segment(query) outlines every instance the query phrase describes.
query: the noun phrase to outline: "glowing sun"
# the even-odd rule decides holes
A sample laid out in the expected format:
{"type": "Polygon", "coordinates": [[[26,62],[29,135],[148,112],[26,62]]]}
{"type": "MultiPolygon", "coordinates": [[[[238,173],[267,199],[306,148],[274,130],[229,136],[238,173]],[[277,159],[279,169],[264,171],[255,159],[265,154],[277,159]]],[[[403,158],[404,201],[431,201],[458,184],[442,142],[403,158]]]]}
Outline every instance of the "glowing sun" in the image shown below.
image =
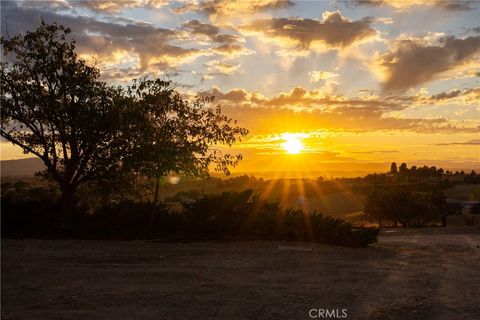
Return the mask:
{"type": "Polygon", "coordinates": [[[300,139],[296,137],[287,137],[285,141],[282,145],[286,152],[290,154],[299,154],[304,148],[304,147],[300,139]]]}

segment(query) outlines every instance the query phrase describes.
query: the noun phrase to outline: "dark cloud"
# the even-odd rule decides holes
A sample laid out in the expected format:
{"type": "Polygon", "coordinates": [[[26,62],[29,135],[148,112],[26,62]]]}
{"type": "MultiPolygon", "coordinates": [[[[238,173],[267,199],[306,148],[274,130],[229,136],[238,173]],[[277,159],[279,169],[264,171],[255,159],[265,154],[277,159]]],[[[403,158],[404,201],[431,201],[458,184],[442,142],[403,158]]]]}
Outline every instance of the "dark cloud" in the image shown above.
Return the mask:
{"type": "Polygon", "coordinates": [[[384,98],[383,101],[386,101],[402,105],[417,106],[423,106],[445,104],[455,104],[461,106],[480,104],[480,88],[467,88],[465,89],[456,89],[449,91],[441,92],[436,94],[430,95],[418,94],[420,95],[392,95],[384,98]]]}
{"type": "Polygon", "coordinates": [[[442,100],[454,98],[460,96],[462,93],[462,91],[457,89],[449,92],[444,92],[431,96],[431,99],[434,100],[442,100]]]}
{"type": "Polygon", "coordinates": [[[22,33],[37,28],[42,18],[48,23],[56,22],[72,29],[71,38],[75,39],[79,53],[98,55],[100,60],[104,59],[108,61],[116,50],[124,50],[138,55],[140,62],[140,68],[144,70],[152,66],[159,69],[164,69],[176,66],[186,59],[192,58],[204,54],[198,49],[181,47],[174,42],[179,38],[178,31],[160,28],[144,23],[121,23],[114,21],[100,21],[89,17],[81,16],[62,15],[54,12],[34,8],[18,7],[14,2],[2,3],[1,19],[2,23],[2,35],[22,33]]]}
{"type": "Polygon", "coordinates": [[[348,4],[360,5],[369,6],[388,6],[393,7],[399,9],[405,9],[421,5],[426,6],[430,6],[440,8],[445,10],[454,11],[463,11],[475,9],[471,6],[476,2],[474,1],[462,0],[463,1],[453,0],[427,0],[422,1],[400,0],[351,0],[349,1],[344,1],[348,4]]]}
{"type": "MultiPolygon", "coordinates": [[[[189,31],[193,34],[197,34],[206,36],[213,40],[213,41],[217,41],[215,38],[219,36],[220,28],[211,24],[206,23],[202,23],[198,20],[191,20],[182,24],[182,28],[189,31]]],[[[230,39],[228,37],[224,39],[226,40],[230,39]]],[[[224,41],[219,41],[222,42],[224,41]]]]}
{"type": "Polygon", "coordinates": [[[311,90],[298,86],[287,92],[282,92],[275,96],[271,97],[267,97],[255,92],[251,93],[243,89],[234,89],[225,93],[217,88],[213,88],[210,92],[201,92],[200,95],[216,96],[217,100],[222,100],[239,105],[250,106],[262,105],[266,107],[281,108],[294,108],[317,109],[324,109],[341,107],[361,110],[362,107],[368,107],[375,108],[380,112],[398,111],[406,108],[406,106],[393,101],[368,100],[357,98],[352,99],[341,96],[334,96],[326,95],[321,91],[315,89],[311,90]]]}
{"type": "Polygon", "coordinates": [[[425,45],[415,40],[401,40],[393,50],[380,56],[379,64],[385,69],[386,75],[386,79],[383,85],[384,91],[403,91],[434,79],[439,74],[454,68],[474,58],[475,55],[480,52],[480,36],[472,37],[461,39],[451,36],[443,38],[437,45],[425,45]]]}
{"type": "Polygon", "coordinates": [[[266,37],[274,40],[278,43],[287,45],[294,43],[298,49],[309,49],[313,41],[319,41],[324,43],[330,47],[345,47],[350,45],[357,41],[376,35],[376,31],[370,27],[372,19],[368,17],[357,21],[351,21],[347,18],[343,17],[339,11],[331,12],[326,11],[323,15],[323,20],[295,18],[277,18],[257,20],[250,24],[242,27],[243,30],[249,31],[261,34],[266,37]]]}
{"type": "Polygon", "coordinates": [[[224,34],[220,33],[221,29],[214,25],[206,23],[202,23],[198,20],[191,20],[182,24],[182,29],[188,31],[190,35],[196,35],[203,36],[215,45],[212,49],[212,51],[218,54],[223,55],[234,56],[246,54],[252,52],[246,48],[243,43],[245,38],[237,35],[228,34],[224,34]]]}

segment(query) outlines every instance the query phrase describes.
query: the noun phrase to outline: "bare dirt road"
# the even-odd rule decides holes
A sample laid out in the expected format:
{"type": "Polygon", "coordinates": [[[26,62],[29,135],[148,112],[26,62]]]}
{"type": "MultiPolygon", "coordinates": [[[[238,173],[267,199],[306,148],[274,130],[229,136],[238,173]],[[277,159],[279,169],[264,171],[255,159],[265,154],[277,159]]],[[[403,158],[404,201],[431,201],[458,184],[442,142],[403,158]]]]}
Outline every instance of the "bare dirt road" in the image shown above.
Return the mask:
{"type": "MultiPolygon", "coordinates": [[[[311,315],[318,316],[318,309],[347,309],[348,319],[480,319],[480,248],[480,229],[439,229],[382,231],[379,243],[369,248],[355,249],[301,243],[253,242],[170,244],[147,241],[74,241],[2,240],[2,319],[253,319],[310,319],[309,310],[316,309],[311,315]]],[[[346,314],[336,313],[340,318],[346,314]]]]}

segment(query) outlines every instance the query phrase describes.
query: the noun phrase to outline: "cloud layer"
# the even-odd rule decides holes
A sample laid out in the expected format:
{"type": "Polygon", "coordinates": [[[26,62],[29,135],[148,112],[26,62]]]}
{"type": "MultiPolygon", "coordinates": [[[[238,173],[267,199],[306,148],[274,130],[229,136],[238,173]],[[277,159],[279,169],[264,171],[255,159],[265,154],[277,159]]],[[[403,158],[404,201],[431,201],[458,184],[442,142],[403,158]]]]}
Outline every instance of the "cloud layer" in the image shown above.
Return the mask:
{"type": "Polygon", "coordinates": [[[384,100],[380,99],[350,98],[340,95],[334,96],[326,95],[318,90],[309,90],[297,86],[288,92],[283,92],[273,97],[266,97],[257,92],[249,92],[243,89],[235,89],[225,92],[217,88],[199,94],[205,96],[214,96],[227,112],[251,128],[255,128],[252,132],[258,133],[282,131],[327,130],[357,132],[389,130],[390,131],[404,130],[422,133],[432,133],[436,132],[449,133],[474,133],[480,130],[480,123],[467,125],[454,123],[444,118],[401,118],[388,115],[397,111],[405,110],[409,105],[404,101],[384,100]]]}
{"type": "Polygon", "coordinates": [[[464,38],[457,38],[453,36],[443,37],[437,44],[424,44],[419,40],[411,39],[398,41],[393,49],[379,56],[377,62],[383,70],[385,79],[382,85],[385,91],[403,91],[416,86],[430,81],[436,78],[440,74],[461,66],[466,63],[479,60],[480,46],[480,36],[472,36],[464,38]]]}
{"type": "Polygon", "coordinates": [[[181,14],[189,12],[196,12],[207,16],[214,21],[218,18],[233,17],[238,17],[245,14],[253,14],[268,10],[286,8],[294,6],[294,2],[289,0],[207,0],[195,2],[191,1],[176,8],[175,12],[181,14]]]}
{"type": "Polygon", "coordinates": [[[257,20],[250,24],[242,26],[241,30],[261,35],[269,39],[282,46],[295,46],[297,49],[304,50],[316,45],[323,45],[327,47],[339,48],[349,46],[356,42],[366,39],[375,35],[376,31],[370,26],[372,19],[368,17],[357,21],[353,21],[344,17],[338,10],[333,12],[323,12],[323,20],[298,18],[274,18],[257,20]]]}

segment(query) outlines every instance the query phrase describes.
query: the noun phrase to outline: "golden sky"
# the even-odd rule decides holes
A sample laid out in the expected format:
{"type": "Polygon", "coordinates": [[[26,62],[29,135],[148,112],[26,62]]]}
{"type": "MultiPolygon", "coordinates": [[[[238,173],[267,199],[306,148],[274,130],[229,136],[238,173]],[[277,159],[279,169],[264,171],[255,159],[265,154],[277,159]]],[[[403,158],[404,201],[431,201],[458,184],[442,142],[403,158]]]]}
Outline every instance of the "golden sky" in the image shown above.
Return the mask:
{"type": "MultiPolygon", "coordinates": [[[[233,148],[244,155],[244,161],[234,172],[282,172],[294,175],[352,175],[387,169],[391,161],[406,162],[410,165],[429,165],[467,169],[480,167],[480,66],[480,3],[475,1],[410,1],[406,0],[352,1],[280,1],[276,0],[204,1],[131,0],[127,1],[57,1],[10,1],[1,3],[2,33],[14,34],[34,29],[42,17],[48,22],[57,22],[71,27],[81,58],[100,61],[104,80],[115,84],[126,84],[132,79],[146,75],[167,77],[179,84],[179,89],[187,95],[213,95],[226,112],[251,131],[248,137],[233,148]]],[[[29,157],[6,142],[1,142],[1,160],[29,157]]]]}

